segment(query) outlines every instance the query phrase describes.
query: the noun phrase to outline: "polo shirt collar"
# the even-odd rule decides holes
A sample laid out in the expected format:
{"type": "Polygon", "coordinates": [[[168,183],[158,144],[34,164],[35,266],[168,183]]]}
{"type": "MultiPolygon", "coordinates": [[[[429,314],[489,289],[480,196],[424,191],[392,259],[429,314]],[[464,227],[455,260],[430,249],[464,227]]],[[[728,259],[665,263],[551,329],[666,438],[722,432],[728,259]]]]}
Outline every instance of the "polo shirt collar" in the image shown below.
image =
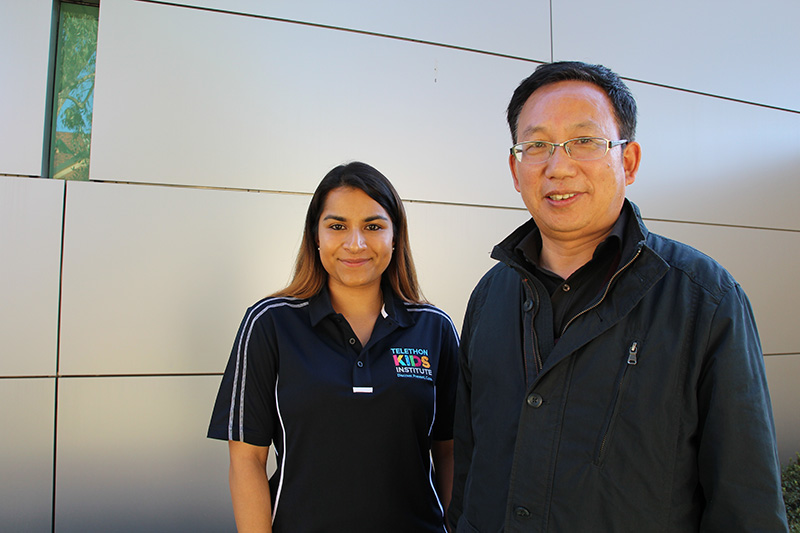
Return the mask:
{"type": "Polygon", "coordinates": [[[316,326],[326,317],[335,313],[331,303],[329,291],[326,282],[320,292],[309,299],[309,307],[310,319],[312,327],[316,326]]]}
{"type": "MultiPolygon", "coordinates": [[[[384,303],[380,315],[383,319],[389,319],[395,322],[402,327],[407,327],[413,325],[414,321],[412,315],[408,311],[402,300],[395,296],[392,289],[386,282],[381,285],[384,303]]],[[[326,283],[320,292],[309,299],[309,309],[311,325],[314,327],[322,321],[326,317],[337,314],[332,305],[329,290],[326,283]]]]}
{"type": "Polygon", "coordinates": [[[388,283],[383,283],[382,287],[384,302],[381,312],[381,316],[386,319],[390,319],[397,323],[400,327],[408,327],[414,324],[414,320],[411,313],[407,309],[402,299],[396,296],[388,283]]]}

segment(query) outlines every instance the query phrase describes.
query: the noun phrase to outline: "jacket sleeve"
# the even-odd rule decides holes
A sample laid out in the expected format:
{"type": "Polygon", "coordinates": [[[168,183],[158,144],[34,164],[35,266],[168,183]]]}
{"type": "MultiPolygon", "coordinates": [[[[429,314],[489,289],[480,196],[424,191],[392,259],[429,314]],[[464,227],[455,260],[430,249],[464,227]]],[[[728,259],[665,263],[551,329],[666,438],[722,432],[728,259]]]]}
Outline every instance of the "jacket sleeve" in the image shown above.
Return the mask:
{"type": "Polygon", "coordinates": [[[736,284],[720,301],[711,325],[702,370],[698,384],[699,432],[698,468],[705,504],[700,531],[748,532],[753,531],[788,531],[782,494],[773,418],[760,343],[751,306],[740,286],[736,284]]]}
{"type": "Polygon", "coordinates": [[[456,531],[458,522],[464,510],[464,501],[471,464],[474,444],[472,428],[471,395],[472,381],[470,363],[470,355],[471,328],[482,305],[486,288],[487,276],[485,276],[474,290],[467,307],[461,333],[461,338],[459,348],[459,360],[458,381],[454,420],[454,475],[452,497],[447,515],[452,531],[456,531]]]}

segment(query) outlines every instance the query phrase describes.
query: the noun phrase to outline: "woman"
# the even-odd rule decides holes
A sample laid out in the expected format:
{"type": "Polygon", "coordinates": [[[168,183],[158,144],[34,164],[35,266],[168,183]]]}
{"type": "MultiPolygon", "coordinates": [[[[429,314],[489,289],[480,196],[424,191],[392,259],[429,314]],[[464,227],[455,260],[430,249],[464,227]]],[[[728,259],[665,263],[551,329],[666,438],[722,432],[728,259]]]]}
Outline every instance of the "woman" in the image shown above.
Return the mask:
{"type": "Polygon", "coordinates": [[[452,427],[457,365],[457,334],[450,317],[421,298],[409,245],[404,206],[391,184],[380,172],[365,163],[354,162],[332,169],[320,183],[310,203],[293,279],[288,287],[248,308],[238,333],[214,408],[208,436],[229,441],[231,494],[238,531],[445,532],[443,513],[449,500],[452,483],[452,427]],[[265,472],[269,444],[275,447],[278,469],[268,481],[265,472]]]}

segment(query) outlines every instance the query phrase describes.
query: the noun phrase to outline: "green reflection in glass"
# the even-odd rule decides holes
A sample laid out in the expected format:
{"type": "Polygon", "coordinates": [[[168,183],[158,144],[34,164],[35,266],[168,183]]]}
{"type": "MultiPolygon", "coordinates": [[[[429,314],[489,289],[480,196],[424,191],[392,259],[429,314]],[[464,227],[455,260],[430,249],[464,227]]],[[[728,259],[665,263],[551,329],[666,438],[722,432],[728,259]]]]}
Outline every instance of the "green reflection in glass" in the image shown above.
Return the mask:
{"type": "Polygon", "coordinates": [[[88,180],[93,102],[99,7],[62,3],[60,10],[59,31],[58,35],[50,164],[50,177],[64,179],[88,180]]]}

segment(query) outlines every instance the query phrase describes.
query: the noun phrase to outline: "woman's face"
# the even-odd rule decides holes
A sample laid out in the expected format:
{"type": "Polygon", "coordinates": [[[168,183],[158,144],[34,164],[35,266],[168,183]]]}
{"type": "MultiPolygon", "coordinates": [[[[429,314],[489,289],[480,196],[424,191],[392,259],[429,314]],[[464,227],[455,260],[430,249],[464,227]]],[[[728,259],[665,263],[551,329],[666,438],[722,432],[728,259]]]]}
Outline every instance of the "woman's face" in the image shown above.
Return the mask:
{"type": "Polygon", "coordinates": [[[347,289],[379,288],[382,275],[390,263],[393,251],[394,237],[393,226],[390,216],[382,206],[360,189],[349,187],[339,187],[328,193],[318,223],[318,242],[320,259],[329,276],[328,284],[331,291],[347,289]]]}

